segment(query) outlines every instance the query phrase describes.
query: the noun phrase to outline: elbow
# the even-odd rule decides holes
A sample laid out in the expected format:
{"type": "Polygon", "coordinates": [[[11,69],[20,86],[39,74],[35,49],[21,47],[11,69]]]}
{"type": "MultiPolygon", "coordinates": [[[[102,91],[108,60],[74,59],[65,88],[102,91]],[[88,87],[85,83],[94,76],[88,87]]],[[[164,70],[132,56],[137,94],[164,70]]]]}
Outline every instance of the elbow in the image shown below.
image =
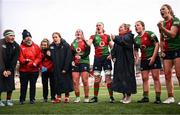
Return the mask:
{"type": "Polygon", "coordinates": [[[176,34],[172,34],[171,37],[172,38],[174,39],[176,36],[176,34]]]}
{"type": "Polygon", "coordinates": [[[90,47],[92,43],[93,42],[88,41],[86,42],[85,42],[88,48],[89,47],[90,47]]]}
{"type": "Polygon", "coordinates": [[[159,49],[159,45],[160,47],[159,43],[156,43],[155,46],[156,49],[159,49]]]}
{"type": "Polygon", "coordinates": [[[87,46],[90,47],[91,45],[91,43],[87,42],[87,46]]]}
{"type": "Polygon", "coordinates": [[[172,32],[170,35],[170,37],[174,39],[177,35],[177,32],[172,32]]]}

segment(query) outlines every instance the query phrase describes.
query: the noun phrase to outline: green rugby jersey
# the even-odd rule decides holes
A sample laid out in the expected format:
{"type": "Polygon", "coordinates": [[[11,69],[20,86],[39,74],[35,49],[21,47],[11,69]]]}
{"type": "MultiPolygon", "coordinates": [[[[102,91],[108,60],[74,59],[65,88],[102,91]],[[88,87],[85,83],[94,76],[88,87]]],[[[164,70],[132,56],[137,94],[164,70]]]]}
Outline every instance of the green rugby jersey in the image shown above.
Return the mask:
{"type": "Polygon", "coordinates": [[[168,36],[163,33],[162,32],[162,36],[161,40],[165,42],[165,43],[164,47],[163,47],[165,51],[169,51],[178,50],[180,49],[180,20],[176,17],[174,17],[174,18],[166,22],[167,21],[163,21],[163,25],[166,29],[170,30],[172,26],[177,26],[178,28],[179,29],[177,34],[175,38],[172,38],[168,36]]]}
{"type": "Polygon", "coordinates": [[[93,40],[93,44],[95,48],[95,57],[109,56],[108,55],[110,54],[109,49],[109,45],[108,47],[110,40],[111,42],[110,36],[106,34],[101,35],[98,34],[94,35],[93,35],[89,38],[93,40]]]}
{"type": "MultiPolygon", "coordinates": [[[[76,39],[72,42],[71,47],[71,48],[75,54],[77,54],[81,56],[80,62],[78,63],[85,63],[89,64],[89,56],[90,50],[88,50],[88,46],[89,47],[85,42],[84,40],[78,40],[76,39]]],[[[73,60],[74,61],[77,59],[74,57],[73,60]]]]}
{"type": "Polygon", "coordinates": [[[141,36],[137,35],[135,38],[135,50],[138,50],[140,47],[141,51],[141,59],[144,60],[149,58],[152,57],[155,47],[155,42],[158,42],[157,36],[152,32],[150,31],[145,31],[143,35],[141,36]]]}

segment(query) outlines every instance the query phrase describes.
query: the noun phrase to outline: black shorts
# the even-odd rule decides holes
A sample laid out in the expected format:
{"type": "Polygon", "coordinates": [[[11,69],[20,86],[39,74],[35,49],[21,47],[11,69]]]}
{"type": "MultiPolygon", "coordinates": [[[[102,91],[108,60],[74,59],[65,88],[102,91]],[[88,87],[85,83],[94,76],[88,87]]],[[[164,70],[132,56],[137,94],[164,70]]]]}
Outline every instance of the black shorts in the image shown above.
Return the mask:
{"type": "Polygon", "coordinates": [[[107,56],[103,56],[105,57],[94,57],[94,61],[93,68],[94,71],[102,71],[102,67],[104,71],[107,70],[112,70],[112,65],[111,60],[107,59],[107,56]]]}
{"type": "Polygon", "coordinates": [[[158,55],[156,59],[154,63],[155,64],[149,65],[150,60],[146,59],[147,60],[141,60],[141,66],[140,64],[141,70],[141,71],[155,69],[161,69],[162,68],[161,61],[159,56],[158,55]]]}
{"type": "Polygon", "coordinates": [[[180,57],[180,48],[179,50],[169,51],[163,53],[165,53],[165,57],[162,58],[165,60],[170,60],[175,59],[180,57]]]}
{"type": "Polygon", "coordinates": [[[89,64],[83,63],[79,64],[75,66],[72,66],[72,72],[82,72],[86,71],[89,72],[90,68],[89,64]]]}

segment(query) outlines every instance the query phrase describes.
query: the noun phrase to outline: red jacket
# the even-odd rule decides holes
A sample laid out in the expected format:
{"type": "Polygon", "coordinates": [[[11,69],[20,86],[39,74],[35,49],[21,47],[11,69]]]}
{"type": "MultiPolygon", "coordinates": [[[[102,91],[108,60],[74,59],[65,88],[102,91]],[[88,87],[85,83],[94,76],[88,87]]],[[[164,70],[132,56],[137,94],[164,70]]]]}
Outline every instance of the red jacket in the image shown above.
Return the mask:
{"type": "Polygon", "coordinates": [[[41,52],[42,60],[40,66],[42,69],[42,66],[46,67],[48,72],[52,72],[53,70],[53,64],[52,60],[47,58],[43,52],[41,52]]]}
{"type": "Polygon", "coordinates": [[[39,47],[39,46],[34,43],[33,42],[31,46],[28,46],[22,43],[20,46],[20,53],[19,58],[20,66],[19,71],[22,72],[38,72],[39,70],[39,66],[42,59],[41,55],[41,51],[39,47]],[[26,61],[29,60],[31,61],[26,61]]]}

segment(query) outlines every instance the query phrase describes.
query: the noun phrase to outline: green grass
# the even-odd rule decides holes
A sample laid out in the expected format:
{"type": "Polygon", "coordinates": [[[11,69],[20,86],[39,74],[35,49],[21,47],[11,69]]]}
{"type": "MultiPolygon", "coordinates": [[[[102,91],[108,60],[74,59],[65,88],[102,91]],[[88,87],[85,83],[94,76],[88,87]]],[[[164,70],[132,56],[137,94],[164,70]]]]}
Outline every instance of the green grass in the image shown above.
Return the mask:
{"type": "MultiPolygon", "coordinates": [[[[168,105],[164,104],[157,105],[153,103],[155,96],[153,87],[151,85],[150,94],[150,103],[142,104],[137,103],[136,101],[140,99],[142,96],[142,87],[138,86],[138,93],[134,95],[133,96],[132,98],[133,102],[129,104],[123,104],[118,101],[122,98],[122,95],[118,93],[114,93],[114,96],[116,100],[116,102],[112,104],[113,103],[108,103],[109,98],[107,90],[104,86],[100,88],[99,97],[99,102],[97,103],[82,103],[84,102],[78,103],[73,103],[74,97],[75,99],[74,92],[71,93],[71,101],[68,105],[62,102],[58,104],[52,104],[51,102],[45,103],[42,102],[42,89],[37,89],[37,93],[36,96],[37,100],[35,104],[33,105],[29,104],[29,99],[27,94],[27,99],[25,104],[24,105],[20,105],[18,104],[18,100],[14,100],[19,98],[19,89],[15,90],[13,94],[14,104],[16,104],[12,107],[0,107],[0,114],[180,114],[180,106],[176,104],[180,101],[180,92],[179,87],[175,87],[175,95],[176,103],[172,104],[168,105]]],[[[162,90],[162,100],[164,100],[167,96],[165,87],[163,87],[162,90]]],[[[81,98],[83,101],[83,90],[81,87],[81,98]]],[[[90,93],[92,97],[93,92],[93,88],[90,88],[90,93]]],[[[2,98],[6,98],[4,92],[2,98]]],[[[29,92],[26,93],[29,94],[29,92]]]]}

